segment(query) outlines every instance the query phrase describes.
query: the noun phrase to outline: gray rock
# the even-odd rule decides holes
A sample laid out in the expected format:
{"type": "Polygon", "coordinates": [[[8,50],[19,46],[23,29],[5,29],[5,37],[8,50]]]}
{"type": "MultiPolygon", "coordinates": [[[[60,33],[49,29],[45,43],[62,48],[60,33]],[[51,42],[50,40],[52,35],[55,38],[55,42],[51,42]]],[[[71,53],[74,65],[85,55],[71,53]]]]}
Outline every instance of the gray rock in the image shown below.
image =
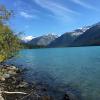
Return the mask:
{"type": "Polygon", "coordinates": [[[24,88],[28,87],[28,83],[26,82],[21,82],[20,84],[15,87],[18,88],[24,88]]]}
{"type": "Polygon", "coordinates": [[[4,75],[3,73],[3,78],[9,78],[10,76],[10,74],[5,73],[4,75]]]}

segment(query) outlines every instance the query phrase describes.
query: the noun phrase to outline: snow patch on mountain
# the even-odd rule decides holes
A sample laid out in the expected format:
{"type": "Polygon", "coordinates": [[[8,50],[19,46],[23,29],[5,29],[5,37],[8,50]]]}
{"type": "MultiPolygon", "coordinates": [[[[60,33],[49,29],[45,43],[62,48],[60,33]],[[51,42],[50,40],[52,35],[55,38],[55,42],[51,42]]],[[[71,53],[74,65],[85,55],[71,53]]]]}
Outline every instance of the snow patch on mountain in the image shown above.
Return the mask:
{"type": "Polygon", "coordinates": [[[36,37],[30,36],[24,36],[23,38],[22,36],[22,41],[23,41],[27,42],[32,40],[32,39],[36,37]]]}

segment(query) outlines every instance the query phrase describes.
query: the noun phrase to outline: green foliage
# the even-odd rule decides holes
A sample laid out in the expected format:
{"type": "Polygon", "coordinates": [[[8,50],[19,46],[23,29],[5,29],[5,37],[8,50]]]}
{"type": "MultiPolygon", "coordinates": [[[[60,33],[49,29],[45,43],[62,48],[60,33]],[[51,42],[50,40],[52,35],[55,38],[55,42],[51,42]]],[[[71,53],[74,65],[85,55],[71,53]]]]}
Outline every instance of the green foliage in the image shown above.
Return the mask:
{"type": "Polygon", "coordinates": [[[16,35],[14,35],[14,33],[10,28],[10,27],[4,24],[3,25],[3,21],[8,20],[9,19],[11,14],[10,15],[9,10],[8,12],[4,6],[0,6],[0,62],[4,61],[5,60],[10,57],[12,57],[15,53],[16,51],[20,49],[20,41],[16,35]]]}
{"type": "Polygon", "coordinates": [[[4,7],[6,6],[0,5],[0,22],[9,20],[10,16],[11,18],[12,12],[13,11],[9,11],[4,7]]]}

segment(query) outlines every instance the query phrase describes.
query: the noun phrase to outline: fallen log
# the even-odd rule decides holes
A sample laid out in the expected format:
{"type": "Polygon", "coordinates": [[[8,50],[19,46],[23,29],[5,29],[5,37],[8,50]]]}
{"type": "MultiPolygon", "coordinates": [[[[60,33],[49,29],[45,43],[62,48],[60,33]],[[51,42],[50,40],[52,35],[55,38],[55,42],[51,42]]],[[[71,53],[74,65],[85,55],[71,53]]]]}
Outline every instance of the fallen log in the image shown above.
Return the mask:
{"type": "Polygon", "coordinates": [[[26,94],[28,93],[22,92],[14,92],[2,91],[2,93],[9,94],[26,94]]]}
{"type": "Polygon", "coordinates": [[[22,92],[12,92],[4,91],[0,91],[0,100],[4,100],[3,96],[1,95],[4,94],[23,94],[24,95],[28,93],[22,92]]]}

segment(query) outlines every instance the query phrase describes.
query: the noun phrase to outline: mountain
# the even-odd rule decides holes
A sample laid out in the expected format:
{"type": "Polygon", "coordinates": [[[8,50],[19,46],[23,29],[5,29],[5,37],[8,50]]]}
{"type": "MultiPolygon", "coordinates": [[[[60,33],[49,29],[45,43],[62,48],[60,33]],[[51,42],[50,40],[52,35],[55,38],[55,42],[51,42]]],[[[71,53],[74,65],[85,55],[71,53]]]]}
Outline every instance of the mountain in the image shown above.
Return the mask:
{"type": "Polygon", "coordinates": [[[34,46],[34,48],[49,47],[64,47],[79,46],[93,46],[100,45],[100,22],[95,24],[94,25],[88,26],[78,29],[75,30],[71,32],[67,32],[60,36],[59,37],[56,35],[51,34],[45,35],[38,37],[34,38],[26,44],[28,44],[28,47],[33,48],[34,46]]]}
{"type": "Polygon", "coordinates": [[[67,32],[62,35],[61,36],[57,38],[48,45],[48,47],[62,47],[69,46],[78,36],[82,35],[85,31],[89,29],[89,27],[82,27],[84,28],[77,29],[72,32],[67,32]]]}
{"type": "Polygon", "coordinates": [[[24,36],[26,37],[22,37],[21,40],[21,41],[26,43],[30,41],[35,37],[32,36],[24,36]]]}
{"type": "Polygon", "coordinates": [[[29,44],[33,46],[47,46],[49,44],[58,37],[57,35],[49,34],[47,35],[42,35],[44,36],[37,37],[28,42],[28,44],[29,44]]]}
{"type": "Polygon", "coordinates": [[[77,39],[75,39],[71,45],[72,46],[89,46],[100,45],[100,23],[99,23],[92,25],[92,27],[86,31],[85,30],[84,34],[80,35],[77,39]]]}

